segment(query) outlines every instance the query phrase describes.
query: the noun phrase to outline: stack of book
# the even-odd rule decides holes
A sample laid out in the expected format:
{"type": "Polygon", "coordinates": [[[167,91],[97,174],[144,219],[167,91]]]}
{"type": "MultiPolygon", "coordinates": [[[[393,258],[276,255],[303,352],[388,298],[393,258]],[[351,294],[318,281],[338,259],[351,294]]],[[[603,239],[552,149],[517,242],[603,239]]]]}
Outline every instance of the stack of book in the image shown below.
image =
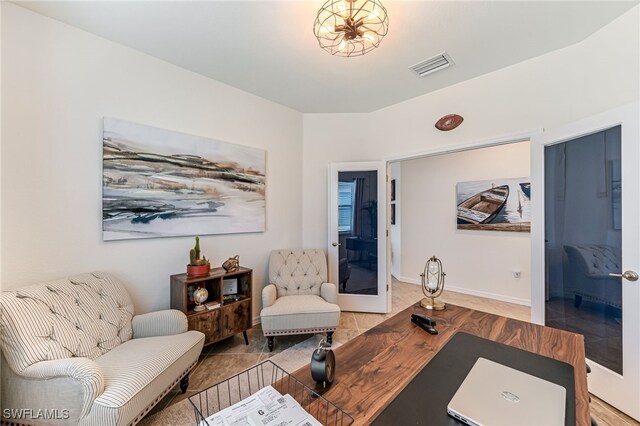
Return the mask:
{"type": "Polygon", "coordinates": [[[221,306],[220,302],[208,302],[210,303],[205,303],[205,307],[209,310],[212,310],[220,307],[221,306]]]}

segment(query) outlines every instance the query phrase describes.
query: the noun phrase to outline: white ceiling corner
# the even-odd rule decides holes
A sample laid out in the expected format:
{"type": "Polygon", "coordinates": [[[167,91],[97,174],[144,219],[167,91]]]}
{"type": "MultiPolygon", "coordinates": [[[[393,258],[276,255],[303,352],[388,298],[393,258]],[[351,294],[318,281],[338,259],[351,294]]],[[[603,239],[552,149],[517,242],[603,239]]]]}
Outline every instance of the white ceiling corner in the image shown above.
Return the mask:
{"type": "Polygon", "coordinates": [[[15,2],[21,6],[227,84],[305,113],[339,113],[370,112],[525,60],[581,41],[639,3],[619,1],[383,1],[390,19],[389,32],[378,49],[360,57],[334,57],[319,48],[312,30],[316,12],[325,0],[311,1],[32,1],[15,2]],[[419,79],[408,67],[445,51],[450,54],[456,65],[419,79]]]}

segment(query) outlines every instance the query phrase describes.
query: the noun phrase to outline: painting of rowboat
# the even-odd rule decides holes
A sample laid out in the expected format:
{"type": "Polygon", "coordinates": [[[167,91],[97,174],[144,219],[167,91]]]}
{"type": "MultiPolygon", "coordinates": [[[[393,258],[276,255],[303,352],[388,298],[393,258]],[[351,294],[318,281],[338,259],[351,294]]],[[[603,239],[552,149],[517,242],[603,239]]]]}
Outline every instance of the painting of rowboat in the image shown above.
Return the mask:
{"type": "Polygon", "coordinates": [[[103,240],[110,240],[254,232],[265,232],[265,180],[266,154],[264,150],[147,126],[110,118],[103,118],[103,240]]]}
{"type": "Polygon", "coordinates": [[[465,229],[503,231],[530,232],[530,219],[531,215],[530,200],[530,178],[523,178],[501,179],[482,181],[462,182],[457,184],[457,229],[465,229]]]}

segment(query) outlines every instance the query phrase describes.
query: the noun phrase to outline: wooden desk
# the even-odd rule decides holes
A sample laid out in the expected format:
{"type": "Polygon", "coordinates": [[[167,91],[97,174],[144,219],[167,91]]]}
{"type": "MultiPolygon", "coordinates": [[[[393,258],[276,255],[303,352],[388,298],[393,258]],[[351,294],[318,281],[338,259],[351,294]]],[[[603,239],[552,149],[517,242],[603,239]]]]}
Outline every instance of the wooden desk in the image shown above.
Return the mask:
{"type": "MultiPolygon", "coordinates": [[[[448,304],[446,310],[428,313],[437,323],[438,335],[430,336],[409,321],[412,312],[426,313],[424,309],[417,303],[336,349],[336,373],[334,383],[324,396],[355,418],[355,425],[366,425],[376,418],[401,391],[422,369],[449,340],[456,332],[461,331],[565,362],[574,366],[576,399],[576,425],[590,425],[583,335],[571,333],[448,304]]],[[[310,386],[314,385],[307,366],[295,372],[295,376],[310,386]]]]}

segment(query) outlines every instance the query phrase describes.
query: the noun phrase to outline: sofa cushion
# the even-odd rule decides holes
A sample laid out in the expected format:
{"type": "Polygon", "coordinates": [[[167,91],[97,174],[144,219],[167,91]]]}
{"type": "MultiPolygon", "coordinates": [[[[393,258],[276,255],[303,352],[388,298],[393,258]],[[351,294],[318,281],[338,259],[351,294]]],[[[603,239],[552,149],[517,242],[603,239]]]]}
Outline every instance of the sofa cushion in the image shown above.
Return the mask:
{"type": "Polygon", "coordinates": [[[572,246],[568,245],[564,247],[566,251],[574,250],[581,256],[585,263],[586,269],[586,274],[593,276],[606,277],[610,273],[620,273],[621,268],[619,258],[616,254],[611,246],[594,244],[580,244],[572,246]]]}
{"type": "Polygon", "coordinates": [[[340,317],[340,309],[338,305],[326,302],[321,296],[312,295],[295,295],[278,298],[272,306],[265,308],[261,311],[261,318],[262,326],[266,336],[270,332],[284,333],[288,331],[298,331],[307,330],[310,332],[321,330],[325,330],[329,331],[336,328],[339,323],[340,317]]]}
{"type": "Polygon", "coordinates": [[[95,360],[102,369],[105,379],[105,390],[95,401],[90,414],[82,423],[94,425],[113,425],[128,424],[137,416],[141,417],[146,406],[150,408],[165,395],[157,393],[163,389],[170,390],[173,383],[197,361],[204,341],[204,335],[196,331],[190,331],[176,335],[132,339],[122,344],[95,360]]]}
{"type": "Polygon", "coordinates": [[[83,357],[94,359],[106,353],[132,337],[131,321],[134,310],[128,293],[116,278],[106,273],[93,273],[73,276],[66,279],[50,281],[2,293],[0,307],[0,346],[10,366],[17,372],[21,372],[30,365],[40,361],[52,360],[73,357],[83,357]]]}
{"type": "Polygon", "coordinates": [[[277,297],[293,295],[319,295],[322,283],[327,282],[327,265],[326,256],[323,250],[305,249],[297,249],[293,250],[274,250],[271,254],[269,264],[269,282],[275,285],[277,289],[277,297]]]}

